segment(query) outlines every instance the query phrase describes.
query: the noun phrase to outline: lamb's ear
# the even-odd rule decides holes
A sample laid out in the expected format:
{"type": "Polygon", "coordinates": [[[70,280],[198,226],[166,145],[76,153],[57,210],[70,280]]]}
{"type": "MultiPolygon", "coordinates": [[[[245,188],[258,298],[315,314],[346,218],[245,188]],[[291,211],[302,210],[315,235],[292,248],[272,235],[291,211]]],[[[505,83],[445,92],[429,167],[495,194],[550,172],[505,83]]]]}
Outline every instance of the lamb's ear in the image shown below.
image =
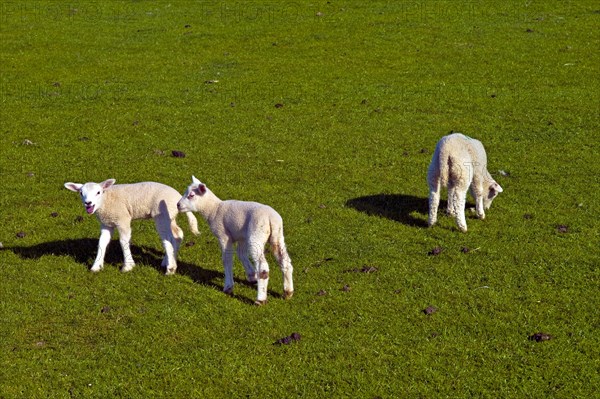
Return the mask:
{"type": "Polygon", "coordinates": [[[107,189],[114,185],[116,181],[115,179],[110,179],[103,181],[100,185],[103,189],[107,189]]]}
{"type": "Polygon", "coordinates": [[[71,191],[77,192],[81,192],[80,191],[83,186],[83,184],[74,183],[70,182],[68,182],[64,184],[64,187],[71,191]]]}
{"type": "Polygon", "coordinates": [[[495,182],[490,186],[490,190],[492,190],[498,193],[503,192],[503,190],[501,186],[496,182],[495,182]]]}
{"type": "Polygon", "coordinates": [[[194,176],[192,176],[192,182],[195,184],[199,184],[197,185],[203,184],[194,176]]]}
{"type": "Polygon", "coordinates": [[[193,190],[195,191],[197,195],[203,195],[205,194],[207,190],[206,185],[205,185],[202,183],[201,183],[193,190]]]}

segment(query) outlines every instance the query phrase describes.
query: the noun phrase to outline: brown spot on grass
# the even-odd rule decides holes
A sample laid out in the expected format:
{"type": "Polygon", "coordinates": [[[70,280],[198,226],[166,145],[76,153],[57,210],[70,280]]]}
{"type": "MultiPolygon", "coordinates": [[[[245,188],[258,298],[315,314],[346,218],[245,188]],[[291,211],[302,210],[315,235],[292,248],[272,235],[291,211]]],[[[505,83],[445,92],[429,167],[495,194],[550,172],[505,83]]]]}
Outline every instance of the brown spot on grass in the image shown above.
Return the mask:
{"type": "Polygon", "coordinates": [[[558,225],[556,228],[559,233],[567,233],[569,229],[567,225],[558,225]]]}
{"type": "Polygon", "coordinates": [[[18,232],[16,234],[17,239],[18,238],[24,238],[26,235],[26,233],[22,231],[18,232]]]}
{"type": "Polygon", "coordinates": [[[438,309],[435,307],[433,306],[429,306],[423,310],[423,313],[427,315],[431,315],[437,312],[438,309]]]}
{"type": "Polygon", "coordinates": [[[279,339],[272,344],[277,345],[288,345],[293,342],[296,341],[296,342],[301,340],[301,336],[299,333],[295,332],[290,335],[279,339]]]}
{"type": "Polygon", "coordinates": [[[438,246],[438,247],[433,248],[432,250],[428,252],[428,255],[432,256],[436,256],[441,254],[443,252],[443,248],[442,248],[438,246]]]}
{"type": "Polygon", "coordinates": [[[366,265],[364,265],[360,268],[349,269],[344,272],[348,273],[374,273],[378,271],[378,268],[374,266],[366,265]]]}
{"type": "Polygon", "coordinates": [[[550,334],[540,332],[530,335],[528,339],[533,341],[540,342],[549,340],[553,338],[550,334]]]}
{"type": "Polygon", "coordinates": [[[171,152],[173,157],[180,158],[185,158],[186,154],[184,152],[176,150],[174,150],[171,152]]]}

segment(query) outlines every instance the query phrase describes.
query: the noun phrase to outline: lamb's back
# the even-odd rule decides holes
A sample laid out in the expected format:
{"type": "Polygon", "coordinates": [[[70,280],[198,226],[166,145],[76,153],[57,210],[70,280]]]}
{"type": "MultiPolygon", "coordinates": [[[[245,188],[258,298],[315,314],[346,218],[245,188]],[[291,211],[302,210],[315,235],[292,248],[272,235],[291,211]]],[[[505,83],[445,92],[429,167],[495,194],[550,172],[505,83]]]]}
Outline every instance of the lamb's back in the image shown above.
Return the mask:
{"type": "Polygon", "coordinates": [[[125,209],[132,219],[141,219],[154,217],[161,213],[177,213],[177,203],[182,196],[174,188],[157,182],[140,182],[142,183],[124,184],[117,184],[108,189],[106,194],[111,197],[111,201],[114,205],[112,208],[121,212],[125,209]]]}
{"type": "Polygon", "coordinates": [[[282,223],[280,215],[272,208],[267,205],[255,202],[232,200],[225,200],[220,204],[217,216],[223,221],[224,228],[237,239],[245,236],[248,230],[254,227],[270,225],[273,223],[282,223]]]}

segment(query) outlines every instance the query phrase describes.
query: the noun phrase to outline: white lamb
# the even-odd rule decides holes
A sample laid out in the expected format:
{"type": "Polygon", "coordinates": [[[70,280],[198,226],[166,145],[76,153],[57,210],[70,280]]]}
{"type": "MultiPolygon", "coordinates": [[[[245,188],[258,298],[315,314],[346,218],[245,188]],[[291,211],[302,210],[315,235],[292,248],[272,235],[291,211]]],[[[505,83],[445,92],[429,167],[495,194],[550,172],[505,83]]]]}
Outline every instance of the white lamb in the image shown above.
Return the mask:
{"type": "MultiPolygon", "coordinates": [[[[98,247],[98,253],[90,271],[97,272],[103,268],[105,251],[116,226],[124,257],[123,272],[129,272],[135,265],[130,249],[131,229],[130,225],[132,220],[153,218],[166,253],[161,265],[166,268],[166,275],[175,273],[177,266],[176,261],[177,253],[183,238],[183,232],[176,222],[176,218],[178,214],[177,203],[181,195],[173,188],[163,184],[154,182],[146,182],[131,184],[114,184],[116,179],[109,179],[101,183],[90,182],[82,184],[68,182],[63,185],[68,189],[79,193],[86,210],[90,215],[95,213],[101,224],[101,231],[98,247]]],[[[191,231],[195,234],[199,234],[195,216],[189,211],[187,216],[191,231]]]]}
{"type": "Polygon", "coordinates": [[[487,170],[487,159],[484,147],[481,142],[459,133],[455,133],[443,137],[437,144],[432,160],[429,166],[427,178],[430,190],[429,197],[429,226],[433,226],[437,220],[437,214],[440,198],[441,187],[448,187],[448,214],[455,217],[458,228],[465,233],[467,229],[465,214],[466,195],[469,188],[476,204],[476,213],[481,220],[485,218],[484,210],[488,210],[493,200],[503,189],[491,176],[487,170]]]}
{"type": "Polygon", "coordinates": [[[193,184],[189,185],[184,195],[177,205],[179,211],[184,212],[195,211],[200,213],[207,221],[211,230],[220,243],[225,273],[225,282],[223,291],[229,295],[233,294],[233,246],[237,243],[237,254],[244,267],[248,281],[253,283],[257,282],[258,292],[255,304],[262,305],[267,302],[267,290],[269,275],[269,267],[265,257],[264,249],[267,242],[269,243],[273,254],[283,274],[284,298],[289,298],[293,296],[292,264],[285,245],[283,231],[283,224],[281,216],[269,206],[254,202],[248,202],[232,200],[222,201],[215,194],[196,178],[192,177],[193,184]]]}

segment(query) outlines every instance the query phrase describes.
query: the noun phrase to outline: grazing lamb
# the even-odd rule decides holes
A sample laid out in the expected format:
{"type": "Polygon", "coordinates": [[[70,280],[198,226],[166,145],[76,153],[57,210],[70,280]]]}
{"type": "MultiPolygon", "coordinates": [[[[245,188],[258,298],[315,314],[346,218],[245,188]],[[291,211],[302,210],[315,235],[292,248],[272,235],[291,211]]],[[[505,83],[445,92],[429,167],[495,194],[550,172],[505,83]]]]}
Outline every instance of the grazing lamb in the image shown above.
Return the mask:
{"type": "MultiPolygon", "coordinates": [[[[89,182],[82,184],[68,182],[63,185],[71,191],[79,192],[87,213],[91,215],[95,213],[101,224],[101,231],[98,247],[98,252],[91,271],[98,272],[103,268],[105,251],[116,226],[124,257],[123,272],[129,271],[135,266],[130,249],[131,229],[130,225],[132,220],[153,218],[158,232],[161,238],[166,253],[161,265],[166,268],[166,275],[175,273],[177,266],[176,261],[177,253],[183,238],[183,232],[176,222],[177,211],[177,202],[181,195],[174,189],[166,185],[154,182],[146,182],[131,184],[114,184],[116,179],[110,179],[100,183],[89,182]]],[[[197,220],[192,213],[188,211],[187,216],[191,231],[195,234],[199,234],[197,227],[197,220]]]]}
{"type": "Polygon", "coordinates": [[[184,195],[177,205],[180,212],[187,212],[192,211],[199,212],[207,221],[211,230],[220,243],[225,273],[225,282],[223,291],[229,295],[233,294],[233,246],[237,243],[237,254],[244,267],[248,281],[253,283],[257,282],[258,292],[255,304],[262,305],[267,302],[267,288],[269,276],[269,267],[264,254],[265,243],[269,243],[275,258],[283,274],[284,298],[289,298],[293,296],[292,264],[285,245],[283,231],[283,224],[281,216],[269,206],[254,202],[247,202],[231,200],[222,201],[215,194],[196,178],[192,177],[193,184],[189,185],[184,195]]]}
{"type": "Polygon", "coordinates": [[[441,187],[448,187],[448,214],[455,217],[458,228],[465,233],[467,228],[464,212],[467,192],[470,188],[471,193],[475,200],[477,216],[481,219],[485,218],[484,210],[488,210],[493,200],[503,189],[491,176],[487,170],[487,157],[483,146],[481,142],[459,133],[454,133],[444,137],[438,142],[431,162],[429,166],[427,178],[430,190],[429,197],[429,226],[433,226],[437,220],[437,214],[440,198],[441,187]]]}

